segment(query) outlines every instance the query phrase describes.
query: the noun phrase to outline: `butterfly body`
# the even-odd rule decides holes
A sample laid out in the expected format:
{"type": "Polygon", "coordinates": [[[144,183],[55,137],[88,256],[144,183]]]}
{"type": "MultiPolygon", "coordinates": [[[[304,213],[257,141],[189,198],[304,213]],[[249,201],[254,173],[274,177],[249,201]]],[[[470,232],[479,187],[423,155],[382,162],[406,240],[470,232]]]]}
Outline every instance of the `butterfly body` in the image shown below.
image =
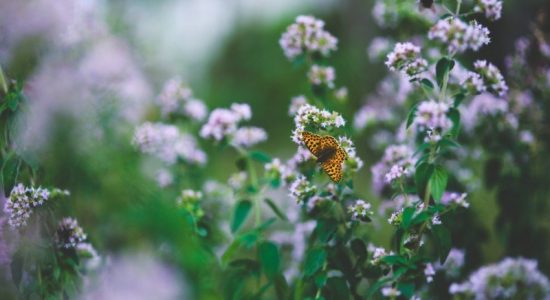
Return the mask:
{"type": "Polygon", "coordinates": [[[331,136],[322,136],[314,134],[310,132],[304,131],[302,134],[302,140],[311,153],[317,158],[317,162],[321,164],[321,167],[334,182],[339,182],[342,177],[342,164],[347,158],[347,153],[340,146],[335,138],[331,136]]]}

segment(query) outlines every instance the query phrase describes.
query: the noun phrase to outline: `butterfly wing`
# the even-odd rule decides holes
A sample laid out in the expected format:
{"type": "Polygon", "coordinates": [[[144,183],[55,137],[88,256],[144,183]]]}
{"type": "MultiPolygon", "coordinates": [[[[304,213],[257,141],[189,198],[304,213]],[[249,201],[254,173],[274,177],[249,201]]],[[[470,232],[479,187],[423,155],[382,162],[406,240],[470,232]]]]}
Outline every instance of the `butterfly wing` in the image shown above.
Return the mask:
{"type": "Polygon", "coordinates": [[[347,154],[340,146],[334,137],[330,136],[323,136],[321,142],[320,148],[323,149],[331,148],[335,149],[334,154],[321,164],[322,169],[325,171],[332,181],[339,182],[342,178],[342,164],[347,158],[347,154]]]}
{"type": "Polygon", "coordinates": [[[314,134],[310,132],[305,131],[303,132],[302,133],[302,140],[306,146],[313,155],[317,157],[319,156],[322,149],[321,146],[323,138],[321,136],[314,134]]]}

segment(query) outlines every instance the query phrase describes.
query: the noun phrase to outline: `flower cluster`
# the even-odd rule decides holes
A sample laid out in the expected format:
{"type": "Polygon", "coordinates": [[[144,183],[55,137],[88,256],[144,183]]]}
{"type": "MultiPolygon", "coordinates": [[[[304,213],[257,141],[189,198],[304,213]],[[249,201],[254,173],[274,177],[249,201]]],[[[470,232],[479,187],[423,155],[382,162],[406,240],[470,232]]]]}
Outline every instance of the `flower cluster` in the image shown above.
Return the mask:
{"type": "Polygon", "coordinates": [[[157,98],[157,103],[161,110],[161,114],[165,117],[172,115],[183,115],[188,117],[195,121],[203,121],[209,111],[203,101],[193,98],[192,90],[186,86],[178,79],[171,79],[165,84],[161,93],[157,98]]]}
{"type": "Polygon", "coordinates": [[[280,159],[276,158],[275,158],[269,163],[265,164],[264,168],[266,177],[273,181],[278,182],[285,179],[285,176],[286,178],[289,171],[289,170],[286,165],[283,164],[280,159]]]}
{"type": "Polygon", "coordinates": [[[327,110],[318,108],[309,104],[303,104],[298,110],[294,118],[295,126],[296,128],[293,132],[292,138],[295,143],[301,144],[301,139],[300,137],[301,133],[309,127],[313,127],[316,129],[320,129],[329,130],[333,128],[343,127],[345,125],[345,121],[339,113],[335,112],[330,112],[327,110]]]}
{"type": "Polygon", "coordinates": [[[289,190],[289,196],[293,199],[299,204],[303,204],[308,198],[315,194],[317,190],[316,186],[309,182],[306,177],[300,174],[290,185],[289,190]]]}
{"type": "Polygon", "coordinates": [[[336,76],[334,68],[329,66],[325,66],[313,65],[308,72],[307,76],[311,84],[315,86],[325,86],[330,88],[334,88],[334,81],[336,76]]]}
{"type": "Polygon", "coordinates": [[[482,77],[477,73],[471,71],[467,71],[465,76],[461,83],[462,86],[466,88],[466,90],[473,94],[476,94],[481,93],[486,91],[486,88],[485,83],[482,77]]]}
{"type": "Polygon", "coordinates": [[[356,200],[354,204],[348,207],[348,210],[351,214],[353,219],[356,220],[367,220],[373,213],[371,210],[371,204],[366,202],[363,200],[356,200]]]}
{"type": "Polygon", "coordinates": [[[298,111],[300,107],[306,104],[308,104],[308,101],[306,97],[302,95],[294,97],[293,97],[289,106],[288,114],[291,116],[295,116],[298,111]]]}
{"type": "Polygon", "coordinates": [[[463,52],[469,49],[476,51],[482,46],[488,44],[490,41],[488,29],[474,21],[467,23],[458,18],[452,17],[448,17],[437,22],[430,30],[427,37],[431,39],[436,39],[448,44],[448,51],[451,53],[463,52]]]}
{"type": "Polygon", "coordinates": [[[473,98],[469,104],[465,107],[461,108],[462,112],[461,115],[463,118],[462,123],[466,131],[471,131],[481,120],[482,122],[484,116],[489,116],[506,115],[508,120],[512,125],[517,122],[514,116],[508,113],[509,107],[508,103],[505,99],[498,98],[488,93],[483,93],[473,98]]]}
{"type": "Polygon", "coordinates": [[[297,16],[295,23],[291,24],[283,34],[279,42],[280,46],[283,48],[285,55],[288,59],[293,59],[305,53],[310,54],[318,53],[324,56],[328,56],[331,52],[336,50],[337,46],[337,39],[328,32],[324,30],[324,22],[311,16],[297,16]]]}
{"type": "Polygon", "coordinates": [[[470,204],[466,201],[467,194],[465,193],[460,194],[452,192],[445,192],[442,197],[441,199],[441,203],[445,205],[456,205],[461,207],[468,208],[470,204]]]}
{"type": "Polygon", "coordinates": [[[468,280],[460,284],[454,283],[449,287],[449,292],[454,295],[461,295],[468,299],[545,299],[550,293],[550,282],[546,276],[538,270],[536,261],[522,258],[507,258],[498,263],[482,267],[469,276],[468,280]]]}
{"type": "Polygon", "coordinates": [[[348,170],[352,172],[356,172],[363,167],[364,163],[362,159],[357,155],[356,150],[354,144],[352,140],[348,138],[343,136],[339,136],[338,141],[340,145],[347,155],[347,159],[346,159],[344,164],[345,170],[348,170]]]}
{"type": "Polygon", "coordinates": [[[501,97],[505,95],[508,90],[508,86],[507,86],[501,73],[494,65],[484,60],[477,60],[474,64],[474,68],[480,75],[483,80],[484,84],[487,88],[489,90],[493,92],[497,95],[501,97]]]}
{"type": "Polygon", "coordinates": [[[14,186],[9,196],[4,205],[4,211],[8,216],[8,224],[14,229],[26,226],[31,215],[33,213],[34,209],[43,205],[52,198],[58,195],[69,195],[68,191],[56,189],[50,190],[39,187],[38,188],[30,187],[26,187],[20,183],[14,186]]]}
{"type": "Polygon", "coordinates": [[[263,129],[255,127],[239,127],[240,121],[251,120],[252,114],[249,104],[232,103],[230,109],[218,108],[212,111],[208,119],[207,123],[203,125],[200,131],[201,138],[212,139],[219,142],[227,138],[231,144],[238,147],[243,147],[247,148],[252,146],[267,139],[267,134],[263,129]]]}
{"type": "MultiPolygon", "coordinates": [[[[395,165],[401,166],[406,169],[414,167],[413,152],[411,148],[405,145],[391,145],[385,149],[382,159],[371,168],[372,178],[374,191],[379,194],[380,194],[387,183],[386,180],[386,175],[395,165]]],[[[411,174],[412,172],[407,171],[406,174],[411,174]]]]}
{"type": "Polygon", "coordinates": [[[197,191],[189,189],[186,189],[181,192],[180,196],[176,200],[177,206],[183,208],[193,215],[197,218],[203,217],[204,213],[200,207],[199,202],[203,197],[202,191],[197,191]]]}
{"type": "Polygon", "coordinates": [[[385,178],[385,182],[389,184],[390,184],[402,178],[410,176],[412,171],[410,167],[397,164],[391,167],[388,173],[386,173],[385,178]]]}
{"type": "Polygon", "coordinates": [[[83,230],[78,224],[77,220],[73,218],[66,217],[59,222],[55,237],[55,241],[56,245],[60,248],[69,249],[75,249],[79,244],[83,243],[86,239],[86,235],[83,230]]]}
{"type": "Polygon", "coordinates": [[[397,43],[394,48],[392,52],[387,55],[387,59],[385,63],[391,71],[400,71],[407,75],[410,80],[418,79],[418,75],[426,70],[429,63],[424,59],[420,57],[420,47],[414,45],[414,44],[408,42],[406,43],[397,43]]]}
{"type": "Polygon", "coordinates": [[[447,103],[430,100],[431,101],[425,101],[419,104],[414,121],[419,131],[429,130],[437,130],[440,132],[444,132],[452,127],[452,122],[447,115],[449,109],[449,105],[447,103]]]}
{"type": "Polygon", "coordinates": [[[204,165],[207,159],[206,154],[198,148],[197,142],[193,136],[187,133],[182,133],[176,126],[167,124],[147,122],[137,127],[133,139],[133,143],[141,152],[155,156],[164,162],[170,165],[174,164],[179,158],[190,164],[204,165]]]}
{"type": "Polygon", "coordinates": [[[475,0],[475,4],[474,9],[475,12],[480,12],[484,13],[488,20],[494,21],[497,20],[501,18],[502,6],[502,1],[498,0],[475,0]]]}

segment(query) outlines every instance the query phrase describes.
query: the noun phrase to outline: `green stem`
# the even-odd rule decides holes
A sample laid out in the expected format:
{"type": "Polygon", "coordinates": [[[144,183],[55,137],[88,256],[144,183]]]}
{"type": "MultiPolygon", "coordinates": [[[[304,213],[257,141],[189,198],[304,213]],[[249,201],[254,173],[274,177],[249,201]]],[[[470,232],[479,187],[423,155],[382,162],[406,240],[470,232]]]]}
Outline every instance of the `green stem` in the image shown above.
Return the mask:
{"type": "Polygon", "coordinates": [[[456,10],[455,15],[459,15],[462,2],[462,0],[457,0],[457,6],[456,10]]]}
{"type": "Polygon", "coordinates": [[[0,86],[5,94],[9,93],[8,92],[8,88],[5,76],[1,66],[0,67],[0,86]]]}
{"type": "Polygon", "coordinates": [[[257,174],[255,169],[253,165],[253,161],[247,151],[240,147],[236,147],[237,151],[246,158],[246,162],[249,178],[250,184],[253,188],[253,192],[252,199],[254,203],[255,209],[255,222],[256,226],[259,226],[261,221],[261,208],[260,197],[257,196],[259,187],[257,174]]]}

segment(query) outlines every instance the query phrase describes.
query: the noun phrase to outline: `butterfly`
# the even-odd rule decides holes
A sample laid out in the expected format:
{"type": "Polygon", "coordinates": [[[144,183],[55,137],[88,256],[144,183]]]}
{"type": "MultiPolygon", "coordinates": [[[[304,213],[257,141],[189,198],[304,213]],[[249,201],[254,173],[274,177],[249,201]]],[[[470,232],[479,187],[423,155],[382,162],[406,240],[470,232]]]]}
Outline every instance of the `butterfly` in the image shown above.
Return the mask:
{"type": "Polygon", "coordinates": [[[302,140],[311,153],[317,158],[317,162],[321,164],[322,169],[325,171],[332,181],[339,182],[342,178],[342,164],[347,158],[347,153],[342,148],[334,137],[330,136],[322,136],[305,131],[302,134],[302,140]]]}

